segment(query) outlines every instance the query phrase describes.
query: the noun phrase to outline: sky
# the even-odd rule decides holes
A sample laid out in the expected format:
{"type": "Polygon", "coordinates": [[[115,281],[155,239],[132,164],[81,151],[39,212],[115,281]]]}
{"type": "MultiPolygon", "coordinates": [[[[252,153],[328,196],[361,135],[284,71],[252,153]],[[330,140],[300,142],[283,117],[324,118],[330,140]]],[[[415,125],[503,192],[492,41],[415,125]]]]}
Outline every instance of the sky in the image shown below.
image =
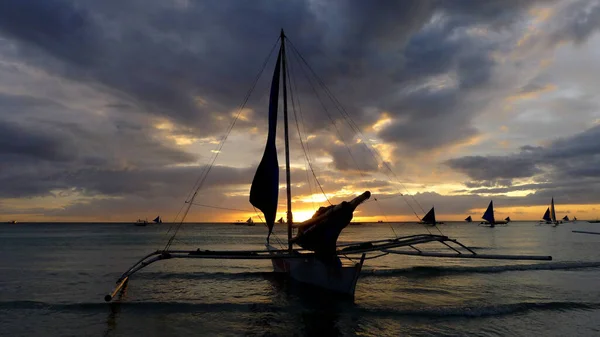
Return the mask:
{"type": "MultiPolygon", "coordinates": [[[[588,219],[600,217],[600,99],[596,94],[600,86],[600,0],[536,1],[532,0],[380,1],[257,0],[253,1],[133,0],[9,0],[0,2],[0,221],[132,221],[161,215],[164,221],[174,221],[206,168],[217,157],[185,221],[233,221],[260,218],[248,201],[250,185],[266,142],[269,87],[276,55],[271,52],[283,27],[287,35],[290,84],[290,151],[294,220],[307,220],[318,207],[351,199],[367,189],[374,195],[354,213],[356,221],[415,221],[434,206],[439,220],[461,220],[469,215],[478,220],[493,199],[497,218],[539,220],[554,196],[558,215],[588,219]],[[243,110],[239,109],[266,59],[266,66],[243,110]],[[314,74],[324,83],[339,105],[320,87],[314,74]]],[[[278,217],[285,216],[285,172],[281,166],[278,217]]],[[[280,166],[284,163],[282,114],[277,137],[280,166]]]]}

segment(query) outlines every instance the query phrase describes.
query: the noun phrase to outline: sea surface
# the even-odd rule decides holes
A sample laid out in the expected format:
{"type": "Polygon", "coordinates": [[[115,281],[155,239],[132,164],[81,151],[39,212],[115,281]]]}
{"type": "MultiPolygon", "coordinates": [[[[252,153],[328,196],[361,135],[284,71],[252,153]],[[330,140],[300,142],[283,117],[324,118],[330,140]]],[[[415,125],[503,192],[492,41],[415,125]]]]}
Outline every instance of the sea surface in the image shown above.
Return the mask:
{"type": "MultiPolygon", "coordinates": [[[[104,302],[104,296],[111,291],[117,278],[143,255],[165,246],[168,224],[137,227],[132,224],[0,224],[0,336],[265,336],[457,336],[600,336],[600,236],[571,233],[573,229],[600,231],[600,225],[580,221],[555,227],[523,222],[492,228],[463,223],[449,223],[437,227],[444,233],[484,254],[552,255],[553,261],[501,261],[418,257],[391,255],[366,261],[353,300],[331,298],[273,274],[269,261],[218,260],[167,260],[150,265],[133,276],[121,298],[110,304],[104,302]]],[[[266,229],[260,225],[253,227],[224,224],[185,224],[173,244],[172,249],[264,249],[266,229]]],[[[352,242],[428,232],[423,226],[415,224],[367,224],[346,227],[338,242],[352,242]]],[[[450,251],[438,245],[429,246],[432,251],[450,251]]],[[[282,239],[285,230],[277,226],[276,231],[282,239]]]]}

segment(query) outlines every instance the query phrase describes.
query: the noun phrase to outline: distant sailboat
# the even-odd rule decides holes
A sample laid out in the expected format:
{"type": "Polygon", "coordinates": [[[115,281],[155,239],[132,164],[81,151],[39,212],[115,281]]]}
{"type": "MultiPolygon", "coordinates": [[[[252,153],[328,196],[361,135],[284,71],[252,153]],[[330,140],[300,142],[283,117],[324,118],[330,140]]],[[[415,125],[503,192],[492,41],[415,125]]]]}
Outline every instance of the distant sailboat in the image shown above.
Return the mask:
{"type": "Polygon", "coordinates": [[[562,218],[563,222],[569,222],[570,220],[568,216],[566,215],[562,218]]]}
{"type": "Polygon", "coordinates": [[[564,221],[569,221],[567,216],[564,217],[563,220],[559,220],[557,219],[555,209],[554,200],[552,196],[550,208],[549,206],[544,214],[540,223],[551,224],[555,225],[555,226],[563,222],[564,219],[564,221]]]}
{"type": "Polygon", "coordinates": [[[285,222],[282,216],[278,221],[279,224],[284,224],[285,222]]]}
{"type": "Polygon", "coordinates": [[[255,224],[251,217],[247,219],[246,222],[247,226],[255,226],[255,224]]]}
{"type": "Polygon", "coordinates": [[[472,218],[473,217],[469,216],[465,219],[466,222],[471,223],[472,222],[472,218]]]}
{"type": "Polygon", "coordinates": [[[162,218],[161,220],[160,216],[158,216],[152,221],[155,223],[162,223],[162,218]]]}
{"type": "Polygon", "coordinates": [[[485,221],[480,223],[480,225],[485,224],[483,225],[487,224],[491,227],[495,227],[495,221],[493,207],[493,201],[490,201],[488,207],[482,216],[482,217],[485,221]]]}
{"type": "Polygon", "coordinates": [[[482,216],[482,217],[485,221],[481,221],[480,225],[489,225],[489,227],[495,227],[495,225],[502,224],[506,224],[511,221],[509,216],[504,220],[496,220],[494,214],[493,204],[493,200],[491,200],[485,212],[482,216]]]}
{"type": "Polygon", "coordinates": [[[445,224],[442,222],[437,222],[436,220],[434,207],[432,207],[432,208],[422,219],[419,223],[424,224],[428,224],[434,226],[438,224],[445,224]]]}

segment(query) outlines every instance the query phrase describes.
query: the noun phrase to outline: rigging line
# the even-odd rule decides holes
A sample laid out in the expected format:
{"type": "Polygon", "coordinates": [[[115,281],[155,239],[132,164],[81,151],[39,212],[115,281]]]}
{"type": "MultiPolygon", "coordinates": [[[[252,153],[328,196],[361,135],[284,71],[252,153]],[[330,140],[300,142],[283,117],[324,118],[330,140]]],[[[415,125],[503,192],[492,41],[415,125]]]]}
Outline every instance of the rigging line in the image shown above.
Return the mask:
{"type": "MultiPolygon", "coordinates": [[[[204,174],[207,166],[205,165],[202,169],[202,170],[189,193],[187,195],[185,199],[187,204],[187,202],[198,184],[201,178],[204,174]]],[[[185,207],[185,202],[181,207],[173,220],[172,224],[170,225],[168,230],[166,234],[164,235],[168,236],[172,229],[177,227],[177,219],[185,207]]]]}
{"type": "Polygon", "coordinates": [[[317,91],[309,77],[302,67],[301,69],[312,89],[322,106],[328,118],[334,127],[340,139],[344,145],[348,152],[351,158],[358,170],[360,174],[361,174],[364,178],[365,174],[360,168],[351,152],[349,147],[345,141],[335,122],[317,91]]]}
{"type": "MultiPolygon", "coordinates": [[[[282,249],[286,248],[286,246],[285,246],[275,232],[271,232],[271,236],[275,237],[275,239],[282,249]]],[[[256,207],[253,206],[255,214],[264,225],[268,228],[266,221],[264,221],[259,211],[257,211],[256,207]]]]}
{"type": "MultiPolygon", "coordinates": [[[[299,139],[303,149],[304,150],[303,138],[300,131],[298,119],[296,112],[295,101],[299,102],[298,103],[298,109],[301,114],[301,108],[300,101],[299,97],[295,98],[294,93],[297,89],[295,78],[293,75],[292,63],[290,58],[287,69],[286,70],[288,74],[287,78],[289,83],[290,93],[292,105],[292,109],[294,116],[294,121],[295,121],[299,139]]],[[[314,173],[310,164],[310,160],[307,152],[303,150],[304,154],[305,170],[307,183],[311,199],[312,208],[315,209],[315,206],[311,181],[309,174],[309,170],[314,173]]],[[[315,176],[316,183],[319,183],[315,176]]],[[[325,197],[328,201],[326,194],[325,197]]],[[[308,146],[308,142],[306,145],[308,146]]]]}
{"type": "Polygon", "coordinates": [[[375,201],[377,206],[379,209],[380,213],[382,213],[384,218],[385,222],[389,224],[395,237],[398,238],[398,236],[396,232],[391,223],[389,223],[386,214],[378,200],[378,198],[374,197],[374,201],[375,201]]]}
{"type": "Polygon", "coordinates": [[[193,194],[189,200],[189,204],[185,210],[179,224],[176,228],[173,234],[165,246],[165,251],[169,248],[182,225],[194,201],[194,200],[205,181],[227,139],[235,125],[256,86],[265,69],[268,62],[280,39],[280,37],[278,37],[262,65],[261,69],[255,78],[241,105],[240,106],[236,115],[223,138],[217,148],[210,164],[206,170],[203,170],[204,176],[200,180],[193,194]]]}
{"type": "MultiPolygon", "coordinates": [[[[352,154],[349,147],[345,141],[323,102],[320,97],[308,75],[304,72],[303,72],[318,99],[331,122],[334,126],[338,135],[344,144],[352,160],[360,173],[364,178],[367,175],[361,169],[357,163],[356,160],[352,154]]],[[[297,57],[302,57],[295,48],[292,48],[293,54],[297,57]]],[[[387,218],[380,204],[378,202],[377,204],[380,210],[384,214],[384,218],[386,218],[387,223],[387,218]]],[[[397,234],[392,225],[390,223],[390,227],[394,235],[397,237],[397,234]]],[[[300,67],[302,71],[305,70],[301,67],[300,67]]],[[[407,203],[411,209],[413,208],[407,203]]],[[[416,211],[415,213],[413,209],[413,213],[416,215],[416,211]]]]}
{"type": "MultiPolygon", "coordinates": [[[[351,150],[347,144],[344,139],[331,116],[328,111],[325,105],[318,94],[308,75],[304,71],[304,74],[318,99],[331,122],[334,126],[338,135],[344,144],[352,160],[360,173],[364,178],[366,175],[360,167],[352,154],[351,150]]],[[[387,218],[380,204],[377,203],[381,213],[383,213],[387,223],[387,218]]],[[[390,223],[390,227],[393,233],[396,238],[398,237],[396,232],[390,223]]],[[[295,48],[292,49],[293,53],[292,54],[296,53],[296,57],[301,56],[295,48]]],[[[302,65],[300,67],[303,72],[302,65]]],[[[327,201],[331,204],[329,200],[327,201]]]]}
{"type": "MultiPolygon", "coordinates": [[[[291,100],[295,123],[298,134],[303,152],[307,161],[314,178],[322,193],[326,199],[330,206],[332,205],[328,197],[318,179],[310,161],[310,158],[303,142],[301,134],[295,107],[295,102],[293,92],[293,90],[290,90],[291,100]]],[[[290,88],[292,88],[291,77],[293,77],[288,75],[288,80],[290,83],[290,88]]],[[[298,100],[298,105],[300,109],[300,104],[298,100]]],[[[293,76],[293,68],[291,73],[293,76]]],[[[295,76],[294,78],[294,84],[295,82],[295,76]]],[[[292,63],[290,61],[290,66],[292,63]]],[[[308,147],[308,144],[305,146],[308,147]]],[[[288,70],[290,69],[285,69],[288,70]]]]}
{"type": "MultiPolygon", "coordinates": [[[[295,101],[298,100],[298,109],[301,110],[299,98],[295,98],[294,93],[297,89],[297,87],[292,86],[292,78],[291,74],[293,73],[290,69],[292,66],[292,62],[289,62],[286,70],[288,73],[289,90],[291,98],[292,105],[292,109],[297,130],[299,139],[303,149],[304,150],[304,146],[302,137],[299,126],[298,119],[296,112],[295,101]]],[[[312,187],[309,174],[309,170],[313,171],[306,151],[304,151],[304,155],[305,169],[307,183],[309,190],[310,195],[313,209],[315,209],[312,187]]],[[[325,197],[329,203],[326,195],[325,197]]],[[[295,77],[294,79],[294,85],[295,83],[295,77]]]]}
{"type": "MultiPolygon", "coordinates": [[[[360,128],[354,121],[343,105],[332,92],[326,84],[320,78],[316,73],[312,67],[308,63],[293,44],[290,40],[290,44],[299,57],[302,61],[307,67],[324,90],[342,117],[347,121],[349,125],[357,134],[363,138],[366,138],[362,132],[360,128]]],[[[363,142],[366,148],[370,151],[374,151],[384,165],[390,172],[394,174],[394,173],[381,156],[376,150],[370,148],[363,142]]],[[[373,153],[371,154],[377,161],[377,159],[373,153]]]]}
{"type": "MultiPolygon", "coordinates": [[[[192,205],[197,206],[219,209],[236,211],[245,212],[255,212],[251,210],[239,209],[235,208],[231,208],[216,206],[209,205],[197,203],[192,203],[192,205]]],[[[186,203],[190,203],[188,202],[186,201],[186,203]]]]}
{"type": "MultiPolygon", "coordinates": [[[[329,198],[325,192],[317,177],[312,164],[315,160],[311,158],[309,141],[308,138],[309,138],[307,130],[306,125],[300,103],[299,97],[297,97],[298,104],[299,108],[300,122],[301,123],[303,132],[306,137],[306,141],[305,142],[306,146],[306,150],[305,155],[307,157],[307,161],[310,165],[311,171],[315,180],[315,185],[317,185],[321,191],[328,203],[331,205],[329,198]]],[[[298,91],[297,87],[296,78],[294,72],[293,66],[293,62],[290,62],[291,72],[293,76],[294,90],[298,91]]],[[[315,203],[314,198],[311,194],[311,201],[313,205],[313,209],[315,209],[315,203]]]]}
{"type": "MultiPolygon", "coordinates": [[[[356,124],[340,102],[327,86],[320,78],[300,53],[292,42],[290,40],[290,45],[294,51],[311,72],[317,81],[324,90],[338,111],[356,133],[363,138],[365,138],[361,131],[359,126],[356,124]]],[[[368,147],[364,141],[363,143],[365,147],[375,159],[377,161],[375,154],[377,155],[386,169],[395,177],[397,182],[408,192],[405,186],[399,180],[397,176],[377,151],[368,147]]],[[[425,213],[424,209],[411,193],[410,195],[413,200],[419,207],[423,213],[425,213]]],[[[399,191],[403,197],[405,196],[399,191]]],[[[416,212],[413,212],[416,216],[416,212]]],[[[412,206],[408,205],[412,208],[412,206]]]]}
{"type": "MultiPolygon", "coordinates": [[[[345,110],[341,104],[324,83],[300,53],[290,40],[290,44],[294,55],[299,58],[302,62],[298,62],[302,65],[303,62],[324,90],[338,111],[354,131],[358,133],[363,138],[365,138],[360,129],[345,110]],[[341,109],[346,113],[344,114],[341,109]]],[[[345,142],[332,118],[313,85],[309,77],[304,73],[308,81],[324,109],[328,117],[336,129],[337,132],[349,153],[354,163],[363,177],[366,175],[364,174],[356,162],[348,146],[345,142]]],[[[385,167],[395,176],[398,183],[406,189],[402,183],[397,178],[395,174],[379,154],[375,151],[377,153],[385,167]]],[[[403,198],[417,219],[421,220],[406,198],[403,198]]],[[[377,163],[377,159],[372,150],[363,141],[363,144],[369,152],[374,158],[377,163]]],[[[419,206],[422,209],[421,205],[413,199],[419,206]]],[[[403,197],[405,196],[399,191],[403,197]]],[[[304,70],[301,65],[301,70],[304,70]]],[[[431,234],[428,229],[426,230],[431,234]]],[[[388,178],[392,178],[389,175],[388,178]]]]}

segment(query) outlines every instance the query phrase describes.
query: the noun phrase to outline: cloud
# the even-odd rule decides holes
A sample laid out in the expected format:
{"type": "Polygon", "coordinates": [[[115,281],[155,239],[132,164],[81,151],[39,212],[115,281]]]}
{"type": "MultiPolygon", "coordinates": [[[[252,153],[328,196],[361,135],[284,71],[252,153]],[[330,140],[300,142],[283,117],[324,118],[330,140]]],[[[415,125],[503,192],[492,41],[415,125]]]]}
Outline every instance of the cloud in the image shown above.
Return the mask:
{"type": "Polygon", "coordinates": [[[600,126],[594,126],[576,135],[557,139],[548,145],[543,147],[523,146],[520,152],[501,156],[467,156],[451,159],[444,163],[451,168],[468,176],[473,181],[467,183],[467,187],[489,187],[468,191],[472,193],[503,193],[522,190],[534,190],[536,195],[548,196],[553,195],[580,194],[576,199],[581,203],[600,202],[594,190],[600,185],[600,165],[600,126]],[[526,180],[534,179],[536,183],[512,184],[512,180],[520,178],[526,180]],[[504,180],[501,184],[496,182],[504,180]],[[495,186],[506,186],[500,188],[495,186]]]}
{"type": "MultiPolygon", "coordinates": [[[[598,5],[581,1],[569,3],[526,1],[483,2],[475,1],[340,1],[336,2],[288,1],[275,3],[264,0],[242,3],[235,1],[198,2],[147,0],[117,1],[22,0],[0,4],[0,146],[2,197],[35,198],[67,190],[100,200],[78,203],[79,210],[90,209],[96,204],[125,210],[128,203],[135,205],[176,196],[213,153],[215,142],[220,141],[243,97],[283,26],[289,38],[288,52],[297,112],[302,112],[302,134],[307,137],[315,169],[330,194],[341,198],[347,186],[395,190],[393,185],[386,185],[380,160],[375,160],[358,141],[380,145],[392,167],[406,169],[406,174],[428,171],[437,164],[433,152],[449,157],[449,150],[491,130],[480,123],[481,117],[496,113],[508,96],[527,95],[534,98],[520,104],[537,104],[538,94],[559,92],[564,86],[550,76],[542,76],[517,54],[537,63],[564,42],[586,43],[598,28],[598,5]],[[344,106],[341,112],[322,91],[318,98],[306,78],[312,70],[301,67],[292,48],[296,47],[344,106]],[[532,8],[554,8],[552,19],[541,20],[539,33],[514,51],[532,19],[532,8]],[[349,117],[367,133],[358,137],[346,123],[349,117]],[[376,129],[369,128],[384,116],[387,122],[376,129]],[[354,161],[364,170],[364,176],[357,178],[354,161]],[[419,157],[416,166],[402,163],[419,157]]],[[[577,176],[593,179],[596,151],[583,143],[595,140],[596,134],[573,136],[542,147],[522,149],[514,155],[475,153],[446,161],[449,167],[472,178],[469,187],[505,188],[527,178],[550,180],[577,176]]],[[[249,182],[263,145],[268,87],[274,60],[273,54],[231,137],[240,143],[222,152],[213,185],[207,187],[221,198],[247,202],[239,195],[244,181],[249,182]]],[[[563,97],[554,101],[592,116],[596,102],[563,97]]],[[[292,143],[294,165],[301,162],[302,149],[292,143]]],[[[301,195],[312,193],[305,185],[296,189],[301,195]]],[[[295,170],[294,177],[307,174],[302,170],[295,170]]],[[[60,214],[76,210],[74,205],[60,214]]]]}

